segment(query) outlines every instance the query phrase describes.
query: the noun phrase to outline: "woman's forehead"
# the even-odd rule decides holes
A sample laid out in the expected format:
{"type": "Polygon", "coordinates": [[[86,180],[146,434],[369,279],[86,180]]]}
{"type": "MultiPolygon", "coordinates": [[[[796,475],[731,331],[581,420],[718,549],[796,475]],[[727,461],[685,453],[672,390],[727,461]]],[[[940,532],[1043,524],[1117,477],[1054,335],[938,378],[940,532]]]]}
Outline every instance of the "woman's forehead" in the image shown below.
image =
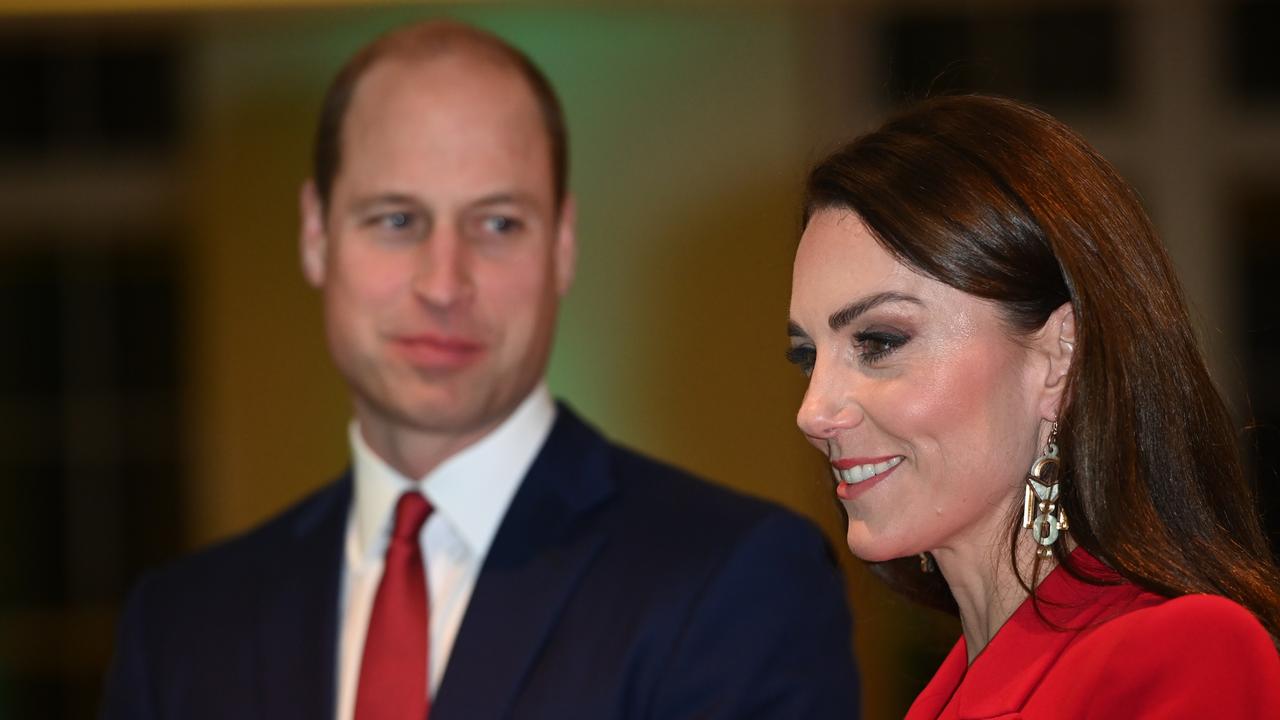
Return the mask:
{"type": "Polygon", "coordinates": [[[797,249],[793,281],[793,302],[799,294],[825,296],[833,294],[850,295],[841,302],[853,300],[853,295],[890,290],[931,293],[931,286],[940,284],[915,272],[886,250],[865,226],[857,215],[848,210],[825,210],[815,215],[806,228],[797,249]]]}

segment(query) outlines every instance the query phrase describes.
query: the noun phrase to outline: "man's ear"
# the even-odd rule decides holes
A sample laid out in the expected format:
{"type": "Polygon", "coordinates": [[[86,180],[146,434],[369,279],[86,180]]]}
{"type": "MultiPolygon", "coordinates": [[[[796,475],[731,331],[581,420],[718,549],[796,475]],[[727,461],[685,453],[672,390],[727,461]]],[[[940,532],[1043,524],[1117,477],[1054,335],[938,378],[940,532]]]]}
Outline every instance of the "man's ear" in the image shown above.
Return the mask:
{"type": "Polygon", "coordinates": [[[1036,343],[1038,348],[1048,359],[1040,408],[1041,416],[1052,419],[1058,416],[1066,383],[1067,375],[1073,360],[1076,337],[1074,307],[1069,302],[1063,304],[1053,311],[1039,333],[1036,343]]]}
{"type": "Polygon", "coordinates": [[[311,285],[318,288],[323,286],[325,280],[326,260],[328,241],[323,204],[320,199],[313,179],[307,179],[300,188],[299,197],[300,224],[299,239],[300,262],[304,276],[311,285]]]}
{"type": "Polygon", "coordinates": [[[556,233],[553,260],[558,294],[563,297],[571,287],[576,269],[577,250],[576,237],[576,200],[572,194],[567,194],[561,204],[556,233]]]}

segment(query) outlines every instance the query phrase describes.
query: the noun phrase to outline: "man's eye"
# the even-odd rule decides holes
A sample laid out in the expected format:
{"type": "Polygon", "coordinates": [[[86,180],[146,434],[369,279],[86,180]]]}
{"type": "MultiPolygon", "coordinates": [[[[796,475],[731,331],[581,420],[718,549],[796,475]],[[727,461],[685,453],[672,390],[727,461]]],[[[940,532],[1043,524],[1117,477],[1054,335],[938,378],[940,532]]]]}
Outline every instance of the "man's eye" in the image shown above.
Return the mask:
{"type": "Polygon", "coordinates": [[[413,217],[410,213],[404,212],[394,212],[382,215],[382,225],[390,229],[401,230],[410,227],[413,223],[413,217]]]}
{"type": "Polygon", "coordinates": [[[420,224],[418,215],[410,211],[393,211],[373,214],[366,217],[361,221],[362,226],[379,231],[384,231],[399,234],[412,229],[420,224]]]}
{"type": "Polygon", "coordinates": [[[497,215],[486,217],[483,222],[483,226],[486,232],[497,234],[509,234],[522,228],[522,223],[518,220],[509,216],[497,215]]]}

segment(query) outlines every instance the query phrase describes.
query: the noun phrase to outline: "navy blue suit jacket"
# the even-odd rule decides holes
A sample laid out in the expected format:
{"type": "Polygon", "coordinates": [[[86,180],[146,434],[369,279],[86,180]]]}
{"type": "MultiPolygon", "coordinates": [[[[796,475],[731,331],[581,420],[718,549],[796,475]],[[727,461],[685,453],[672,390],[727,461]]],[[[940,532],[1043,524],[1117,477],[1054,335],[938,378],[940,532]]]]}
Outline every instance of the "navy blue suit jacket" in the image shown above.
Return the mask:
{"type": "MultiPolygon", "coordinates": [[[[562,406],[553,429],[509,508],[482,568],[431,710],[432,720],[508,718],[857,718],[859,689],[850,647],[850,623],[841,580],[826,543],[809,523],[775,506],[721,489],[609,443],[562,406]]],[[[255,531],[144,577],[127,601],[104,702],[103,718],[329,719],[334,716],[339,589],[352,482],[346,475],[255,531]]]]}

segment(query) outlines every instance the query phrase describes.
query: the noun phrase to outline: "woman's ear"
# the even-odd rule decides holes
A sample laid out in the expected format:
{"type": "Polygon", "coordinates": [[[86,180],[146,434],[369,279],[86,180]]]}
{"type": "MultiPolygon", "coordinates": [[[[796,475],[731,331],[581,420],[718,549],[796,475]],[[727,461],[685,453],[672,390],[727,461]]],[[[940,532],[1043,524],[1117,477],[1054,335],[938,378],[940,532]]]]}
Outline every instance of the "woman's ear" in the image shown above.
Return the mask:
{"type": "Polygon", "coordinates": [[[1048,360],[1040,408],[1042,417],[1049,418],[1057,417],[1066,383],[1067,375],[1072,363],[1076,338],[1074,308],[1069,302],[1063,304],[1053,311],[1039,333],[1036,344],[1038,348],[1048,360]]]}

